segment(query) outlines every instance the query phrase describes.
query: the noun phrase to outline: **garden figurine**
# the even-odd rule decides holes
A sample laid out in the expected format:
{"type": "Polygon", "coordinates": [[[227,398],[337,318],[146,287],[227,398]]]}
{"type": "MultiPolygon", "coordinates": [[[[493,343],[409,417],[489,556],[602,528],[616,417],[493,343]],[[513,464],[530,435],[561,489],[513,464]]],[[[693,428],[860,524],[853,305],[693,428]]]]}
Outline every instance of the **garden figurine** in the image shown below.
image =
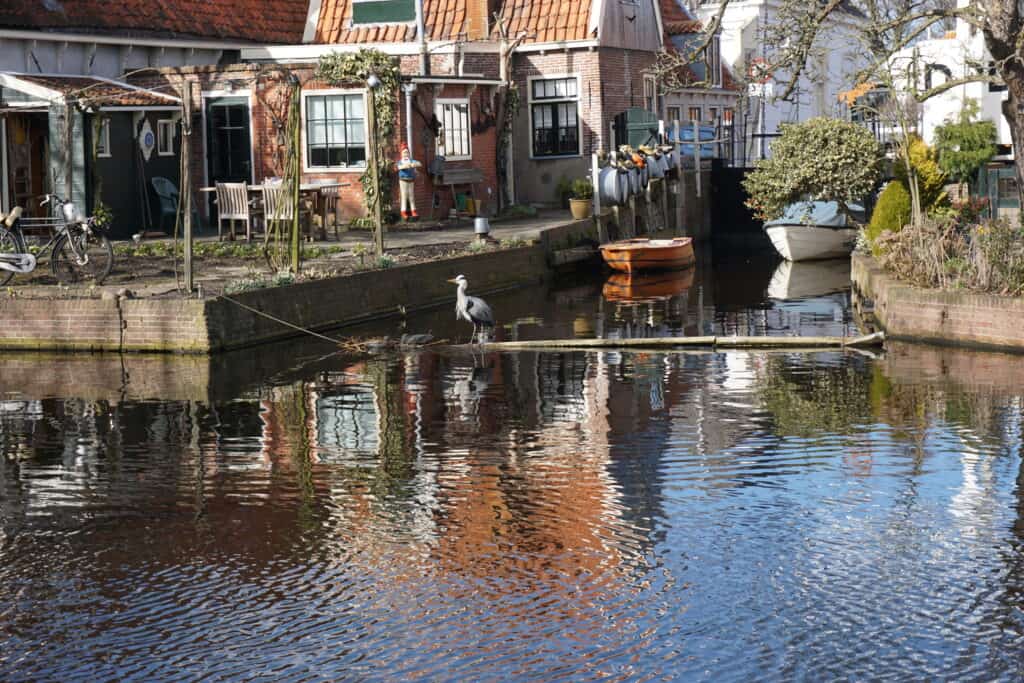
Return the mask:
{"type": "Polygon", "coordinates": [[[400,192],[400,210],[401,216],[404,220],[419,219],[415,203],[415,189],[416,169],[421,167],[421,162],[412,159],[410,151],[406,143],[402,143],[400,149],[400,158],[397,163],[400,192]]]}

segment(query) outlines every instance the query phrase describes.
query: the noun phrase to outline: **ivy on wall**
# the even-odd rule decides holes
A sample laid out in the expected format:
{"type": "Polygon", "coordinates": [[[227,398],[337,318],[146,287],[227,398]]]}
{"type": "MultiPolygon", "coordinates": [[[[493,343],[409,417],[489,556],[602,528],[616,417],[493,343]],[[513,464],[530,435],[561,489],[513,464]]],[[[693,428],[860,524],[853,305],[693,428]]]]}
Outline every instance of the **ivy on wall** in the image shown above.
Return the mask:
{"type": "MultiPolygon", "coordinates": [[[[353,86],[366,87],[366,81],[370,74],[375,74],[380,81],[379,87],[370,91],[375,111],[375,125],[373,131],[367,131],[367,144],[375,147],[377,168],[383,211],[388,212],[391,208],[392,175],[389,171],[391,160],[395,153],[394,143],[397,124],[398,96],[400,85],[400,68],[396,59],[375,49],[361,49],[353,53],[334,53],[320,57],[315,74],[316,78],[333,86],[353,86]]],[[[369,165],[366,172],[360,178],[368,210],[372,211],[378,198],[374,194],[374,184],[369,165]]]]}

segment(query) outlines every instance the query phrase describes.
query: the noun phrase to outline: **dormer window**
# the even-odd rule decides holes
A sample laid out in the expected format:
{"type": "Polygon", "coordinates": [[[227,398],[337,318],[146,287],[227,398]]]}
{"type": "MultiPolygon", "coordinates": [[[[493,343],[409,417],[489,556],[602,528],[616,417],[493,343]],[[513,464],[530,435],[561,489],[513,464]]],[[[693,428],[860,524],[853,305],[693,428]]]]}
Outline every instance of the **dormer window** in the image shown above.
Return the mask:
{"type": "Polygon", "coordinates": [[[392,23],[404,23],[414,21],[416,16],[415,0],[352,0],[352,25],[392,23]]]}

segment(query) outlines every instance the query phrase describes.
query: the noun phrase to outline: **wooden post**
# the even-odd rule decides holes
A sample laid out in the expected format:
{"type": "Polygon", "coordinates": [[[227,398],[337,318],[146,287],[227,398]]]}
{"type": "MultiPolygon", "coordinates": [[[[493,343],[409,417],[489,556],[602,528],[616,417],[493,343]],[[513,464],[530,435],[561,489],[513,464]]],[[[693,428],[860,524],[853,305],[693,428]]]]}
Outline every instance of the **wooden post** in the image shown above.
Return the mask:
{"type": "Polygon", "coordinates": [[[183,247],[184,275],[186,291],[190,294],[194,291],[193,258],[193,229],[191,217],[192,189],[190,166],[190,154],[192,127],[191,122],[191,82],[185,80],[182,95],[182,117],[181,128],[182,132],[180,152],[182,160],[182,175],[179,181],[180,186],[179,197],[179,211],[183,211],[183,226],[184,240],[183,247]]]}
{"type": "Polygon", "coordinates": [[[674,131],[674,140],[676,160],[677,176],[677,182],[676,191],[677,195],[676,210],[676,223],[675,230],[676,234],[685,234],[685,225],[686,215],[685,211],[686,193],[685,173],[682,156],[681,135],[681,126],[679,120],[677,119],[673,121],[674,131]]]}
{"type": "Polygon", "coordinates": [[[701,199],[702,195],[701,162],[701,147],[699,135],[700,135],[700,125],[698,121],[693,121],[694,147],[695,176],[696,188],[696,197],[701,199]]]}
{"type": "Polygon", "coordinates": [[[379,260],[384,254],[382,207],[382,199],[380,189],[380,183],[378,157],[378,148],[376,132],[376,113],[374,88],[367,88],[367,135],[369,143],[368,148],[368,169],[371,175],[371,183],[374,199],[372,210],[374,224],[375,244],[375,252],[379,260]]]}
{"type": "Polygon", "coordinates": [[[301,179],[301,126],[299,122],[298,109],[301,96],[301,86],[295,85],[291,107],[291,120],[296,121],[293,126],[292,153],[292,172],[285,176],[292,175],[291,188],[292,196],[288,199],[292,204],[293,214],[291,230],[291,270],[293,276],[297,276],[300,269],[301,247],[300,213],[299,194],[301,179]]]}

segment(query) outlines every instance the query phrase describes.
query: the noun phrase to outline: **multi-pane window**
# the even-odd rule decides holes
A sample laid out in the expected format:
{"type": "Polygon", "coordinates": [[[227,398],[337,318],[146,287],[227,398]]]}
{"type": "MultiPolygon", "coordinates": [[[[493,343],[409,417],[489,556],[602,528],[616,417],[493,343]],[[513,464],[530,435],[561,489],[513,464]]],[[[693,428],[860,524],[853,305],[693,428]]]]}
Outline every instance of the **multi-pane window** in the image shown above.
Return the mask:
{"type": "Polygon", "coordinates": [[[654,76],[644,76],[643,81],[643,85],[644,105],[646,110],[650,112],[656,112],[656,82],[654,76]]]}
{"type": "Polygon", "coordinates": [[[436,116],[441,125],[437,142],[439,150],[443,150],[443,155],[450,160],[467,159],[471,158],[471,130],[469,116],[469,104],[466,100],[456,101],[439,100],[436,104],[436,116]]]}
{"type": "Polygon", "coordinates": [[[710,122],[716,123],[718,119],[718,107],[709,107],[708,112],[710,122]]]}
{"type": "Polygon", "coordinates": [[[306,168],[363,167],[366,161],[365,122],[364,100],[362,94],[330,94],[326,95],[309,95],[305,97],[306,111],[306,168]]]}
{"type": "Polygon", "coordinates": [[[553,79],[539,79],[532,81],[530,94],[531,100],[532,149],[534,157],[573,155],[580,155],[580,144],[578,106],[578,80],[574,77],[553,79]]]}
{"type": "Polygon", "coordinates": [[[726,108],[722,110],[722,124],[728,126],[732,125],[734,118],[734,110],[731,108],[726,108]]]}
{"type": "Polygon", "coordinates": [[[692,122],[700,122],[702,115],[702,111],[701,107],[697,106],[692,106],[688,108],[688,120],[692,122]]]}
{"type": "Polygon", "coordinates": [[[667,116],[668,122],[673,122],[681,120],[681,108],[678,106],[669,106],[667,109],[667,116]]]}

